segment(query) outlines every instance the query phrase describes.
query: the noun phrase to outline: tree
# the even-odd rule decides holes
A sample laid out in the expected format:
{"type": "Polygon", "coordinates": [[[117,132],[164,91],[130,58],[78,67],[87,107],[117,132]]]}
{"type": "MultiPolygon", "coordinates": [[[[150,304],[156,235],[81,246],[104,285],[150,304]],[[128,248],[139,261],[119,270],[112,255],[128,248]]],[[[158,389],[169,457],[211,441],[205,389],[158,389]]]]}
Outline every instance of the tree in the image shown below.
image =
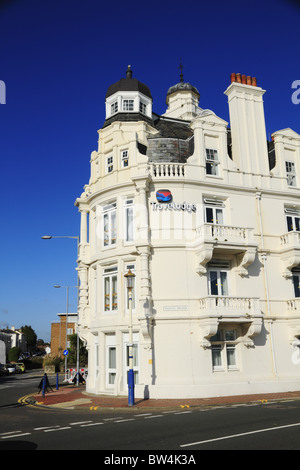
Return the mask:
{"type": "Polygon", "coordinates": [[[21,350],[20,347],[11,347],[8,353],[8,358],[9,362],[18,362],[21,350]]]}
{"type": "MultiPolygon", "coordinates": [[[[68,337],[70,342],[68,361],[71,364],[76,364],[77,360],[77,334],[73,334],[68,337]]],[[[88,359],[88,353],[86,348],[80,338],[79,341],[79,363],[84,365],[87,363],[88,359]]]]}
{"type": "Polygon", "coordinates": [[[32,352],[36,350],[37,336],[31,326],[29,326],[25,325],[20,328],[20,330],[24,335],[25,333],[27,343],[27,347],[30,352],[32,352]]]}

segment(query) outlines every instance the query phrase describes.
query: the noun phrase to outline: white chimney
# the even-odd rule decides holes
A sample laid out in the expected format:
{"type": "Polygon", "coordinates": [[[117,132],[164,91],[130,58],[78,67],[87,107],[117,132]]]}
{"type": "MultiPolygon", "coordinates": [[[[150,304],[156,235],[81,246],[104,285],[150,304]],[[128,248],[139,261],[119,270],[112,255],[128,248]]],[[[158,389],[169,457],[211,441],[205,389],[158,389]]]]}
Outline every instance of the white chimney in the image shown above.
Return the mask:
{"type": "Polygon", "coordinates": [[[268,176],[270,171],[269,167],[267,143],[263,101],[262,96],[266,91],[257,86],[256,78],[239,74],[231,74],[231,84],[224,93],[228,96],[230,123],[232,143],[232,157],[240,171],[251,174],[268,176]]]}

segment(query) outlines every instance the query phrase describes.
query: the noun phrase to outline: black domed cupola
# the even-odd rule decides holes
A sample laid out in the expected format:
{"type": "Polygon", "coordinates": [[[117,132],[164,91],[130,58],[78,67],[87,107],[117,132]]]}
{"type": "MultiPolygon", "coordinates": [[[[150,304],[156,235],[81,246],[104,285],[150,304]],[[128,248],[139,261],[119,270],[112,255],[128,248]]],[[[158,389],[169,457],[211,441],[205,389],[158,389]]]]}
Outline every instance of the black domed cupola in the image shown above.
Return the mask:
{"type": "Polygon", "coordinates": [[[126,73],[126,78],[122,78],[115,83],[109,86],[106,95],[106,120],[110,119],[115,116],[117,119],[124,120],[136,120],[136,115],[140,115],[145,116],[151,119],[152,117],[152,98],[150,90],[147,86],[136,79],[132,77],[132,72],[131,67],[129,64],[126,73]]]}

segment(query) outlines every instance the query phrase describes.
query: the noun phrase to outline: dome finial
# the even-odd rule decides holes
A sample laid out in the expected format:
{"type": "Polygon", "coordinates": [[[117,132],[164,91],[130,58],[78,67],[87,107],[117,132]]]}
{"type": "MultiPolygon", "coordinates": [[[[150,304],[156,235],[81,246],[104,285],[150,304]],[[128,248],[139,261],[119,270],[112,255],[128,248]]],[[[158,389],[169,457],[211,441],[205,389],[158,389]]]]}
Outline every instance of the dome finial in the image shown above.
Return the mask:
{"type": "Polygon", "coordinates": [[[180,57],[180,66],[178,67],[181,71],[180,76],[180,81],[182,84],[184,80],[183,79],[183,71],[182,73],[183,69],[182,60],[180,57]]]}
{"type": "Polygon", "coordinates": [[[132,74],[131,65],[128,65],[128,67],[126,73],[126,78],[132,78],[132,74]]]}

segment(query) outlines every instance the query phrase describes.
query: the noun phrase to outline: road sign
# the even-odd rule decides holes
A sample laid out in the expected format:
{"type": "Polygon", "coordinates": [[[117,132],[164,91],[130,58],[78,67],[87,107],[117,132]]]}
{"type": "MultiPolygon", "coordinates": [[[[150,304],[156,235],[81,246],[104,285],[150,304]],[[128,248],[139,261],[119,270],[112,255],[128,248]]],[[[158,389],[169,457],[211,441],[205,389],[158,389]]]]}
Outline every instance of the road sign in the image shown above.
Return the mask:
{"type": "Polygon", "coordinates": [[[70,353],[69,352],[67,349],[63,351],[63,355],[66,356],[70,353]]]}

